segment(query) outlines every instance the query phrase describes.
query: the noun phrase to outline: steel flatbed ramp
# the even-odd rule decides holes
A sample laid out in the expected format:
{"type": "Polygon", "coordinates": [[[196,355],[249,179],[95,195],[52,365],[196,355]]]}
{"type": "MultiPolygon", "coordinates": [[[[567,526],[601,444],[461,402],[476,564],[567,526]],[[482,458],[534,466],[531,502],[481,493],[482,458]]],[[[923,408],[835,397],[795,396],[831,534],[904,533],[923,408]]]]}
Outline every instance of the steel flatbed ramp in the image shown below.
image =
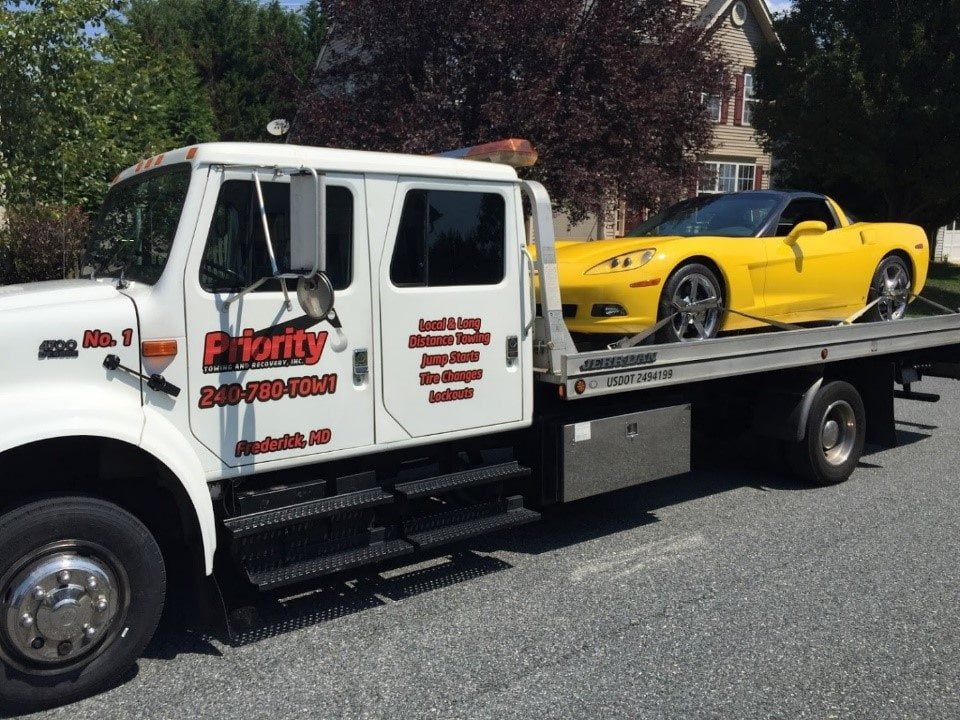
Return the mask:
{"type": "Polygon", "coordinates": [[[724,338],[697,343],[649,346],[578,353],[561,353],[558,373],[544,372],[538,374],[539,380],[564,386],[567,399],[579,399],[639,390],[665,387],[743,375],[879,356],[960,344],[960,313],[890,322],[826,327],[724,338]]]}

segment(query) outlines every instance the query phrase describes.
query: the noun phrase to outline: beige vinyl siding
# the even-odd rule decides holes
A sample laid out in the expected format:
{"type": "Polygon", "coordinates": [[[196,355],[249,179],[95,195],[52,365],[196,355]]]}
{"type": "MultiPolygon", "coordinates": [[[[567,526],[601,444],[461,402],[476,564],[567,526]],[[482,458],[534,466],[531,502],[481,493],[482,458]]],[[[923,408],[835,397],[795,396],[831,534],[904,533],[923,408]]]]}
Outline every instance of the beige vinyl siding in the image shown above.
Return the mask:
{"type": "MultiPolygon", "coordinates": [[[[736,126],[735,121],[736,114],[735,107],[736,99],[735,86],[733,86],[727,99],[727,123],[718,123],[715,128],[713,149],[704,160],[723,158],[756,158],[756,163],[764,169],[763,187],[769,187],[769,177],[771,166],[771,157],[764,152],[757,139],[754,129],[748,126],[736,126]]],[[[743,27],[736,27],[730,20],[729,8],[717,22],[717,37],[729,62],[731,71],[735,76],[740,75],[746,69],[755,67],[759,50],[765,42],[764,36],[756,17],[752,12],[748,13],[748,19],[743,27]]]]}

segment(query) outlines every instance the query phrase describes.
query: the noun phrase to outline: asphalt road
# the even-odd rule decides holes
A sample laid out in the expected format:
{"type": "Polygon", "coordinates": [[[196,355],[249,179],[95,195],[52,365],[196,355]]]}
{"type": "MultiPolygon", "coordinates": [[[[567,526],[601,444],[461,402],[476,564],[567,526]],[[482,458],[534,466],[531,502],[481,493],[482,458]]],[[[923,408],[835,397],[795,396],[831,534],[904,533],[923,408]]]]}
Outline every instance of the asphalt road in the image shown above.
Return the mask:
{"type": "Polygon", "coordinates": [[[818,490],[783,480],[761,466],[744,466],[742,446],[690,477],[549,510],[542,522],[506,535],[472,541],[455,554],[298,600],[285,616],[289,631],[241,645],[227,645],[182,631],[169,619],[130,680],[105,694],[35,717],[56,718],[404,718],[784,718],[892,718],[960,718],[960,511],[960,383],[930,382],[920,389],[945,393],[941,405],[899,404],[901,447],[869,455],[848,484],[818,490]]]}

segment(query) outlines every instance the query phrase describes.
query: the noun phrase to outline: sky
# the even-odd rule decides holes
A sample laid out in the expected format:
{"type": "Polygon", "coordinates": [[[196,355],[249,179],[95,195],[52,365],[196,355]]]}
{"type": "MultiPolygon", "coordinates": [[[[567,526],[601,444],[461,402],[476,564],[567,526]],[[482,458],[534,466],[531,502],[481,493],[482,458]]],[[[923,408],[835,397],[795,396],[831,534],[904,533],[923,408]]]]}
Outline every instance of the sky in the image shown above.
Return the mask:
{"type": "Polygon", "coordinates": [[[770,7],[771,11],[776,12],[782,11],[788,9],[792,2],[792,0],[768,0],[768,4],[770,7]]]}

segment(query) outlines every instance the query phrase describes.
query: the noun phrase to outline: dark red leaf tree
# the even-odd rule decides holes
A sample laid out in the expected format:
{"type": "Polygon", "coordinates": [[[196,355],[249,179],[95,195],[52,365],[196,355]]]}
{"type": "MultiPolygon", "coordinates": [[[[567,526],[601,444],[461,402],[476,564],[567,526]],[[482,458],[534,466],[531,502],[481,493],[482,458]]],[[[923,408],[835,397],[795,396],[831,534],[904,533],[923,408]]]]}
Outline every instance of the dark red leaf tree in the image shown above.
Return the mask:
{"type": "Polygon", "coordinates": [[[697,178],[696,158],[710,147],[713,129],[701,106],[701,93],[722,94],[727,83],[725,64],[712,38],[693,23],[693,12],[679,0],[408,0],[333,0],[328,6],[331,35],[311,90],[302,100],[290,141],[349,148],[426,153],[510,137],[530,138],[540,152],[540,164],[526,174],[545,182],[558,206],[578,216],[594,207],[613,186],[634,207],[657,207],[681,194],[697,178]]]}

